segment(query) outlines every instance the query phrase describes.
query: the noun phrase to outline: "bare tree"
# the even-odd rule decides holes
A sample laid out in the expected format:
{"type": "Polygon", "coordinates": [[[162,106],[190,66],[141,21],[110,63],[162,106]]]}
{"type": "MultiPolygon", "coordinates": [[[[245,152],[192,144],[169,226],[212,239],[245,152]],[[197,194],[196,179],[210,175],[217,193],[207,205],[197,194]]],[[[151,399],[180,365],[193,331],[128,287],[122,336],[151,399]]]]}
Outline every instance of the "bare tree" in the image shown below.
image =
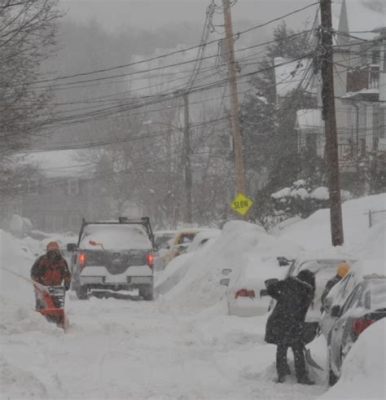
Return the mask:
{"type": "Polygon", "coordinates": [[[50,105],[49,106],[50,94],[49,85],[39,75],[39,65],[53,52],[55,40],[55,24],[60,15],[56,8],[57,0],[0,0],[0,96],[2,100],[0,111],[0,147],[1,155],[10,154],[26,146],[33,135],[41,134],[42,127],[49,117],[50,105]]]}

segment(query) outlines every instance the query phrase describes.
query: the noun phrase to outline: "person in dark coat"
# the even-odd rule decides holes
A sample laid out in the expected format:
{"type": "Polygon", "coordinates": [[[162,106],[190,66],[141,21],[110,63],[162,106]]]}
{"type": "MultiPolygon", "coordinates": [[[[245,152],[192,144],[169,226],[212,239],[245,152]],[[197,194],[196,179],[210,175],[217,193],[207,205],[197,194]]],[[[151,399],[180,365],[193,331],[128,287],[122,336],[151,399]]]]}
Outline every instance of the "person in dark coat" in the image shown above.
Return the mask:
{"type": "Polygon", "coordinates": [[[276,300],[276,304],[272,312],[267,321],[265,339],[267,343],[277,344],[276,362],[276,366],[278,377],[278,382],[284,382],[286,375],[290,373],[287,361],[287,353],[288,347],[291,347],[294,355],[295,366],[297,381],[303,384],[313,384],[314,382],[310,380],[307,374],[305,363],[303,335],[305,327],[305,317],[308,309],[313,299],[315,290],[315,278],[313,273],[308,270],[303,270],[295,277],[292,276],[285,279],[272,283],[267,286],[267,293],[276,300]]]}

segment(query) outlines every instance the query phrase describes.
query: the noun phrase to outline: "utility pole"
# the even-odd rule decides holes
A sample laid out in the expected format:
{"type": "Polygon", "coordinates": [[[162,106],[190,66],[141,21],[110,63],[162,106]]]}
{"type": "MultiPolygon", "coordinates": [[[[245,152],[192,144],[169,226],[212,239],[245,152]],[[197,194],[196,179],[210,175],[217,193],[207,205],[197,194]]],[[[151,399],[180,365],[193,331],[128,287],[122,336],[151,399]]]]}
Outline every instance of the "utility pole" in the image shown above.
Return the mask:
{"type": "Polygon", "coordinates": [[[228,67],[228,75],[230,88],[231,100],[230,118],[233,137],[235,165],[235,179],[236,193],[246,194],[246,184],[242,139],[239,120],[239,104],[237,88],[236,66],[234,54],[234,41],[230,5],[230,0],[223,0],[224,19],[225,31],[226,36],[224,41],[226,50],[226,55],[228,67]]]}
{"type": "Polygon", "coordinates": [[[189,103],[188,92],[184,92],[183,96],[184,104],[184,130],[183,153],[184,178],[185,188],[185,197],[184,218],[184,222],[188,223],[192,223],[192,178],[191,161],[190,157],[191,153],[190,132],[189,111],[189,103]]]}
{"type": "Polygon", "coordinates": [[[320,0],[321,20],[321,44],[322,58],[321,62],[322,88],[323,118],[325,122],[326,152],[330,206],[330,215],[331,237],[333,246],[339,246],[343,244],[344,240],[342,218],[339,171],[338,148],[335,108],[334,86],[333,63],[332,17],[331,16],[331,0],[320,0]]]}

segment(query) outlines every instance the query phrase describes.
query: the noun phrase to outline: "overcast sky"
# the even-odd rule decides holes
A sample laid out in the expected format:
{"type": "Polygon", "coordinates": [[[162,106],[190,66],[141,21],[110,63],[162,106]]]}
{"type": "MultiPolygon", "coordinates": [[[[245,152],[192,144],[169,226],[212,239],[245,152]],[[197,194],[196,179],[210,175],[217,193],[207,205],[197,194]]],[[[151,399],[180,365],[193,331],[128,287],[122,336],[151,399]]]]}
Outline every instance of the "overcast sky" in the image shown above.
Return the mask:
{"type": "MultiPolygon", "coordinates": [[[[203,23],[205,16],[205,11],[211,0],[60,0],[63,8],[68,11],[67,17],[78,21],[97,20],[108,30],[116,31],[121,29],[126,25],[148,29],[155,28],[175,22],[180,23],[188,21],[192,22],[203,23]]],[[[255,23],[270,19],[312,3],[312,0],[239,0],[232,10],[233,20],[249,20],[255,23]]],[[[307,10],[287,20],[288,24],[295,27],[301,24],[310,17],[311,11],[307,10]]],[[[221,4],[221,0],[216,0],[216,4],[221,4]]],[[[221,21],[219,15],[216,21],[221,21]]]]}

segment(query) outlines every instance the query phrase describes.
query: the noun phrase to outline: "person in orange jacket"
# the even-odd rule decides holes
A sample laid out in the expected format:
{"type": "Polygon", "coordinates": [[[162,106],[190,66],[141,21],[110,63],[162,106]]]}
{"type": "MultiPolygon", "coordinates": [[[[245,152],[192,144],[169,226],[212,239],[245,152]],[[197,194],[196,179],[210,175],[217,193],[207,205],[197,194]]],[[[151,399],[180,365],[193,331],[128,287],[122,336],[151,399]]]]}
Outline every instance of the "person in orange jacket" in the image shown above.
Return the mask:
{"type": "MultiPolygon", "coordinates": [[[[36,260],[31,269],[31,278],[33,281],[45,286],[58,286],[63,284],[66,291],[70,288],[71,274],[66,261],[61,254],[58,243],[54,241],[47,243],[47,252],[36,260]]],[[[36,305],[36,310],[41,309],[42,305],[39,300],[39,296],[35,287],[36,305]]]]}

